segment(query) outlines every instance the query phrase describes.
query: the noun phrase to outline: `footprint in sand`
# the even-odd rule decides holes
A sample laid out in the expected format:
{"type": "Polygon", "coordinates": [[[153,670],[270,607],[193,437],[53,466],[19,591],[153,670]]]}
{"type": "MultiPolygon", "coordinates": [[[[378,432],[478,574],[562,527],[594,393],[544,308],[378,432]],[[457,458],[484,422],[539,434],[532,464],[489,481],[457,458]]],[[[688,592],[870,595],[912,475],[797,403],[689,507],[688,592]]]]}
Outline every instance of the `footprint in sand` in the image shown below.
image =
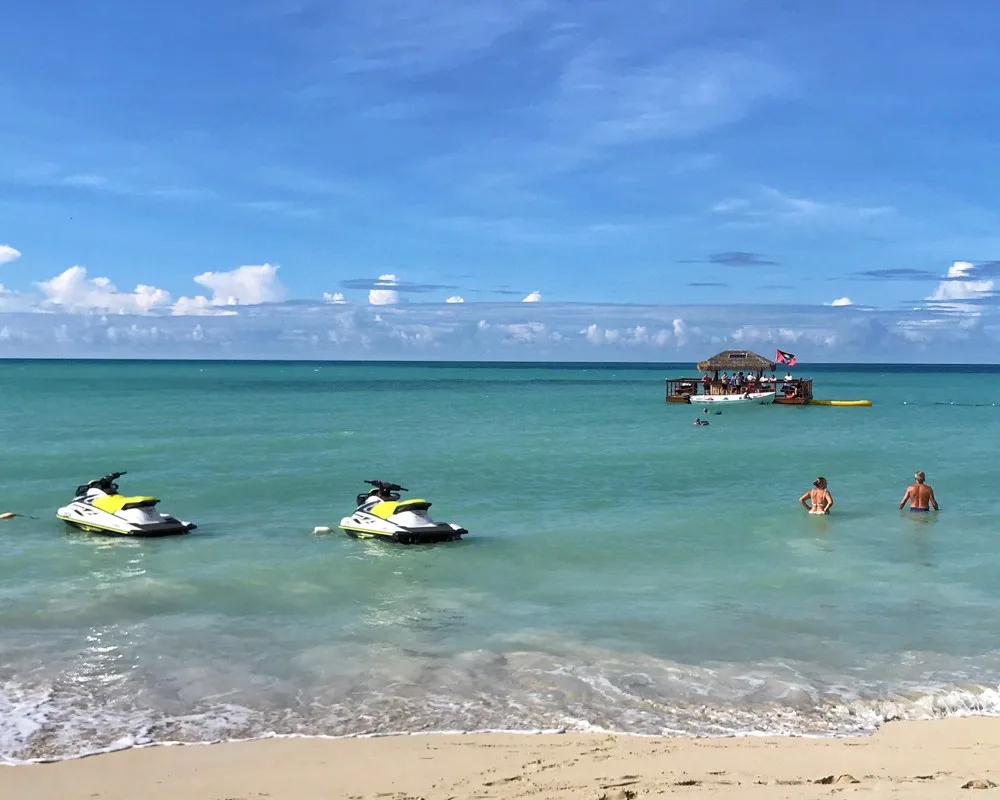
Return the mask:
{"type": "Polygon", "coordinates": [[[843,774],[839,776],[830,775],[813,781],[816,784],[856,784],[861,782],[850,774],[843,774]]]}

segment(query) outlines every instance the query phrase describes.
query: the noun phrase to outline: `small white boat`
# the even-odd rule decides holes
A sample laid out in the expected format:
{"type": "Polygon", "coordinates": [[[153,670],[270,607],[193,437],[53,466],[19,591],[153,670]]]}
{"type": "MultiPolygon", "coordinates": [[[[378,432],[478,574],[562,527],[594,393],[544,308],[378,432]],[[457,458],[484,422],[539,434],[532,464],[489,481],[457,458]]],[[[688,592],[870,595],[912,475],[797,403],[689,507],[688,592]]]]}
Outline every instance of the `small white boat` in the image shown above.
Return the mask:
{"type": "Polygon", "coordinates": [[[756,404],[769,404],[773,402],[776,392],[772,391],[757,391],[740,394],[708,395],[692,395],[690,401],[692,405],[715,406],[722,406],[756,404]]]}

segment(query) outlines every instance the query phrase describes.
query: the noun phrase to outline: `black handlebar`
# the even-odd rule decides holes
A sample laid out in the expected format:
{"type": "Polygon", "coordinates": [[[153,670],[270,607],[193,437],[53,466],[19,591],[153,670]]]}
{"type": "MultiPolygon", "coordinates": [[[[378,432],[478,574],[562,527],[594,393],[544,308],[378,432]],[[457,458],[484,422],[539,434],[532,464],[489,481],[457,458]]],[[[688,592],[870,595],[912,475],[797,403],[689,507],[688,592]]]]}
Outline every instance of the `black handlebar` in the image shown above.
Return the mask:
{"type": "Polygon", "coordinates": [[[86,494],[89,489],[99,489],[109,494],[116,494],[118,488],[114,480],[128,473],[124,471],[107,474],[101,478],[92,480],[85,484],[78,486],[76,490],[75,496],[82,496],[86,494]]]}
{"type": "Polygon", "coordinates": [[[127,473],[127,471],[122,471],[109,474],[99,479],[91,481],[89,485],[93,485],[95,486],[103,484],[108,484],[112,483],[119,478],[127,473]]]}
{"type": "Polygon", "coordinates": [[[382,491],[390,492],[397,491],[408,491],[406,488],[394,483],[386,482],[378,480],[365,480],[364,482],[382,491]]]}

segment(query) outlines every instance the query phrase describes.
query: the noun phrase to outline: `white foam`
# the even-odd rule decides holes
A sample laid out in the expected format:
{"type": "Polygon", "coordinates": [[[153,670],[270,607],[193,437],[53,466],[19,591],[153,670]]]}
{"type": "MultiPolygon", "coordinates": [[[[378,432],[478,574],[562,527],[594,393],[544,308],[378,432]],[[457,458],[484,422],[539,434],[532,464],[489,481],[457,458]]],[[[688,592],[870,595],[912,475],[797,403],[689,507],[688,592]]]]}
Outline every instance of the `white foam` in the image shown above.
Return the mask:
{"type": "Polygon", "coordinates": [[[880,663],[819,679],[814,668],[792,663],[687,665],[634,654],[617,654],[597,648],[574,648],[571,661],[537,650],[496,652],[482,649],[450,654],[395,649],[389,645],[340,644],[312,650],[293,659],[295,680],[230,668],[222,684],[215,672],[180,661],[156,662],[172,679],[163,686],[146,682],[153,676],[140,676],[140,685],[67,682],[29,687],[9,682],[0,687],[0,764],[62,760],[135,747],[244,741],[265,738],[370,738],[407,735],[494,733],[609,733],[640,736],[724,737],[769,735],[831,737],[871,733],[886,721],[959,716],[1000,716],[1000,686],[959,685],[960,674],[982,672],[980,661],[946,660],[937,662],[956,685],[938,687],[929,681],[932,654],[889,655],[880,663]],[[899,675],[898,685],[867,684],[857,678],[866,674],[899,675]],[[925,676],[924,684],[902,678],[925,676]],[[266,677],[267,695],[258,694],[266,677]]]}

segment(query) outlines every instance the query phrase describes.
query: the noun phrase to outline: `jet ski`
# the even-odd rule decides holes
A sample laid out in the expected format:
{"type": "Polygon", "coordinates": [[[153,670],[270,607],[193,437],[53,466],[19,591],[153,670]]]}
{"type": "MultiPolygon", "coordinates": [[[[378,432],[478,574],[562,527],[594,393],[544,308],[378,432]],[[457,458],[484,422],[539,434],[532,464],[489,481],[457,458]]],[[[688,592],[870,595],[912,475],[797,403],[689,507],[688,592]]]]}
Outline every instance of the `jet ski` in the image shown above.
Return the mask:
{"type": "Polygon", "coordinates": [[[433,543],[458,540],[468,532],[465,528],[449,523],[437,523],[429,517],[428,510],[432,503],[418,498],[401,500],[400,492],[409,491],[397,484],[376,480],[365,480],[373,488],[366,493],[358,494],[356,498],[357,507],[353,514],[341,520],[339,527],[352,537],[362,539],[378,539],[405,544],[433,543]]]}
{"type": "Polygon", "coordinates": [[[144,537],[184,534],[196,528],[195,524],[158,512],[156,506],[159,500],[151,496],[126,496],[119,493],[116,481],[127,472],[115,472],[77,487],[72,501],[57,511],[57,517],[67,523],[85,531],[129,536],[144,537]]]}

